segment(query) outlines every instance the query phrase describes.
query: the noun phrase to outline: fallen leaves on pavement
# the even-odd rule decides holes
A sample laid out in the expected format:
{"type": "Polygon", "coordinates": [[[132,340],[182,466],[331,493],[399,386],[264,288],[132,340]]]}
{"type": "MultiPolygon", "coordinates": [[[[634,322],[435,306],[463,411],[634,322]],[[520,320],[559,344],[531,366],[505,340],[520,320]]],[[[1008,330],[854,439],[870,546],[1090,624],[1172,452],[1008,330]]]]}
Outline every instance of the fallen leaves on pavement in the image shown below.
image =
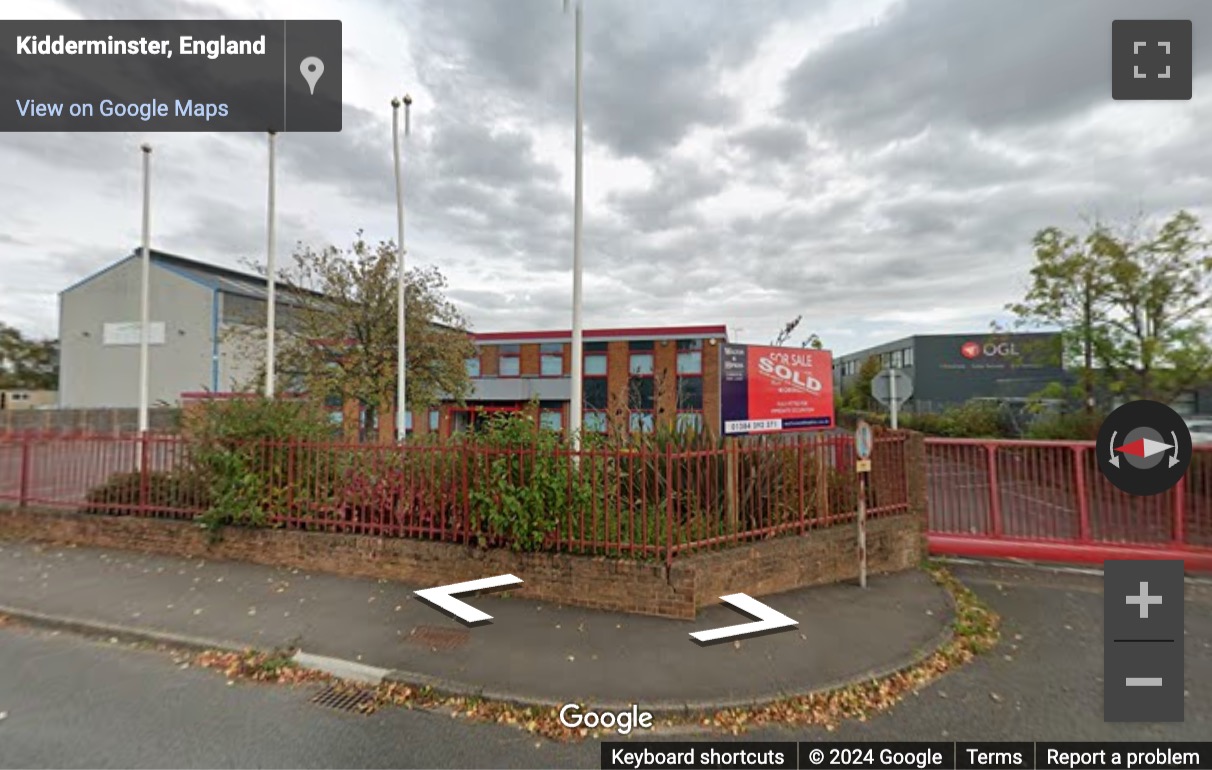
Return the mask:
{"type": "MultiPolygon", "coordinates": [[[[942,567],[930,566],[926,570],[953,598],[955,613],[950,641],[917,664],[884,677],[825,692],[781,700],[761,706],[721,710],[708,714],[653,717],[654,728],[691,724],[735,734],[760,726],[816,725],[832,731],[844,720],[863,720],[889,709],[943,674],[994,648],[999,638],[999,617],[980,602],[975,595],[942,567]]],[[[447,712],[453,717],[513,726],[553,740],[575,740],[608,736],[612,731],[565,727],[559,720],[557,708],[519,705],[469,696],[448,696],[427,688],[386,682],[373,689],[374,697],[358,707],[365,714],[389,706],[447,712]]],[[[197,664],[222,671],[230,679],[239,678],[290,683],[325,681],[354,690],[368,689],[363,685],[335,680],[328,675],[295,666],[288,652],[260,653],[250,650],[243,653],[207,652],[196,657],[197,664]]],[[[996,702],[1001,697],[990,693],[996,702]]]]}
{"type": "Polygon", "coordinates": [[[293,684],[327,681],[332,677],[322,672],[298,666],[292,659],[293,651],[260,652],[250,649],[238,653],[225,651],[206,651],[199,654],[194,658],[194,663],[199,666],[221,671],[229,680],[246,679],[262,682],[293,684]]]}

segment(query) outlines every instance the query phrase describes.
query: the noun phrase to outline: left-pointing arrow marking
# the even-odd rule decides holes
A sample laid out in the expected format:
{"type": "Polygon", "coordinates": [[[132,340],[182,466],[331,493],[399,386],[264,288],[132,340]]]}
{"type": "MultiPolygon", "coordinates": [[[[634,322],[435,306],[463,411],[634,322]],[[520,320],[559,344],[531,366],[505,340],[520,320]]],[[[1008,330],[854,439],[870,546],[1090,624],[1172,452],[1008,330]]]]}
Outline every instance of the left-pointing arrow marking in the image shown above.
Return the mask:
{"type": "Polygon", "coordinates": [[[722,601],[750,616],[756,618],[755,622],[690,633],[693,640],[700,644],[711,644],[731,639],[759,635],[787,629],[797,626],[798,622],[763,603],[743,593],[721,596],[722,601]]]}
{"type": "Polygon", "coordinates": [[[515,584],[521,584],[523,580],[511,574],[497,576],[416,591],[416,596],[430,605],[468,625],[474,625],[486,623],[492,620],[491,616],[458,599],[453,595],[458,594],[496,589],[515,584]]]}

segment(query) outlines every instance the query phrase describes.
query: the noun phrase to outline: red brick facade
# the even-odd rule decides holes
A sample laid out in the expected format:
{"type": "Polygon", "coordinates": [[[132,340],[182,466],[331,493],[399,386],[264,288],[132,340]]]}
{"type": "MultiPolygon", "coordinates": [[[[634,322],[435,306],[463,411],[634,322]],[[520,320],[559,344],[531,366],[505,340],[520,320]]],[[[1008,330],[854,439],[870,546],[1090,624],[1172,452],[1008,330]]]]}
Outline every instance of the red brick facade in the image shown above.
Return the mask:
{"type": "MultiPolygon", "coordinates": [[[[719,359],[720,347],[727,339],[725,326],[665,327],[639,329],[587,330],[583,336],[583,342],[605,344],[607,359],[607,426],[610,433],[630,431],[629,410],[634,407],[631,390],[630,358],[632,341],[650,342],[654,363],[654,418],[657,426],[675,426],[679,407],[677,364],[680,341],[693,340],[701,346],[702,407],[701,416],[703,427],[717,434],[720,428],[719,359]]],[[[504,345],[517,346],[519,378],[542,378],[542,346],[547,343],[561,344],[563,358],[562,369],[564,378],[571,376],[571,345],[560,332],[531,332],[527,333],[493,333],[476,335],[480,379],[500,378],[500,348],[504,345]]],[[[456,430],[456,414],[461,413],[458,423],[474,408],[523,409],[524,403],[473,402],[464,407],[448,402],[439,406],[438,434],[448,436],[456,430]]],[[[395,439],[394,405],[389,405],[380,418],[377,434],[383,442],[395,439]]],[[[429,410],[414,412],[412,435],[430,434],[429,410]]],[[[347,434],[351,440],[357,435],[358,411],[355,404],[347,404],[344,416],[347,434]]],[[[563,401],[560,409],[561,425],[567,427],[569,420],[569,404],[563,401]]]]}

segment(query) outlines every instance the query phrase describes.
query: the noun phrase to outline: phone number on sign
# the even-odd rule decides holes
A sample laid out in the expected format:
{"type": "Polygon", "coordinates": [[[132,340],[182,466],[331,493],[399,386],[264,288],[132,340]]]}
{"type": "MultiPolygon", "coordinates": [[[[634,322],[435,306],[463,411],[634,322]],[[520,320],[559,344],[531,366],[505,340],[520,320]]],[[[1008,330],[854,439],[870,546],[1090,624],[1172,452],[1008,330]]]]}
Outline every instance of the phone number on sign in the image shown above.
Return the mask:
{"type": "Polygon", "coordinates": [[[767,420],[729,421],[725,423],[725,433],[748,432],[770,430],[779,430],[782,426],[782,419],[769,419],[767,420]]]}

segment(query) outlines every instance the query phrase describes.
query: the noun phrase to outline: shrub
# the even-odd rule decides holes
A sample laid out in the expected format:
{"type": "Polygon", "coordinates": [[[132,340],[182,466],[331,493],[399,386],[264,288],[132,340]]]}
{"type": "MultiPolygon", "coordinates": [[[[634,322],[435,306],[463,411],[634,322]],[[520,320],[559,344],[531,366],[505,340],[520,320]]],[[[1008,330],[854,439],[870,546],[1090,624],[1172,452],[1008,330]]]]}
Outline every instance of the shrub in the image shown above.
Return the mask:
{"type": "Polygon", "coordinates": [[[349,457],[339,481],[334,486],[330,507],[336,518],[363,526],[362,530],[378,532],[411,529],[419,533],[457,530],[462,528],[463,507],[456,493],[461,479],[462,457],[460,452],[440,447],[428,447],[409,443],[408,447],[376,446],[355,449],[349,457]]]}
{"type": "Polygon", "coordinates": [[[489,533],[515,550],[533,551],[542,549],[561,521],[570,519],[573,513],[587,509],[592,501],[592,489],[583,475],[573,473],[571,456],[559,433],[538,428],[530,415],[514,413],[495,416],[482,428],[468,437],[471,488],[469,493],[474,522],[477,527],[486,526],[489,533]]]}
{"type": "Polygon", "coordinates": [[[146,474],[147,490],[145,507],[140,507],[144,480],[144,474],[138,472],[114,474],[102,484],[92,489],[87,493],[85,505],[80,509],[82,513],[105,515],[122,515],[137,514],[158,517],[170,517],[207,510],[211,506],[209,486],[196,475],[181,471],[165,472],[156,471],[146,474]]]}
{"type": "Polygon", "coordinates": [[[227,400],[214,400],[201,403],[185,420],[184,433],[188,443],[190,470],[210,484],[210,508],[198,519],[211,530],[227,524],[265,526],[277,515],[325,509],[331,498],[331,480],[339,476],[337,450],[327,444],[334,439],[334,427],[319,405],[301,399],[252,397],[227,400]]]}
{"type": "Polygon", "coordinates": [[[1096,440],[1103,417],[1097,414],[1071,413],[1073,414],[1052,414],[1042,415],[1033,420],[1027,429],[1026,434],[1028,438],[1040,440],[1069,440],[1073,441],[1096,440]]]}

